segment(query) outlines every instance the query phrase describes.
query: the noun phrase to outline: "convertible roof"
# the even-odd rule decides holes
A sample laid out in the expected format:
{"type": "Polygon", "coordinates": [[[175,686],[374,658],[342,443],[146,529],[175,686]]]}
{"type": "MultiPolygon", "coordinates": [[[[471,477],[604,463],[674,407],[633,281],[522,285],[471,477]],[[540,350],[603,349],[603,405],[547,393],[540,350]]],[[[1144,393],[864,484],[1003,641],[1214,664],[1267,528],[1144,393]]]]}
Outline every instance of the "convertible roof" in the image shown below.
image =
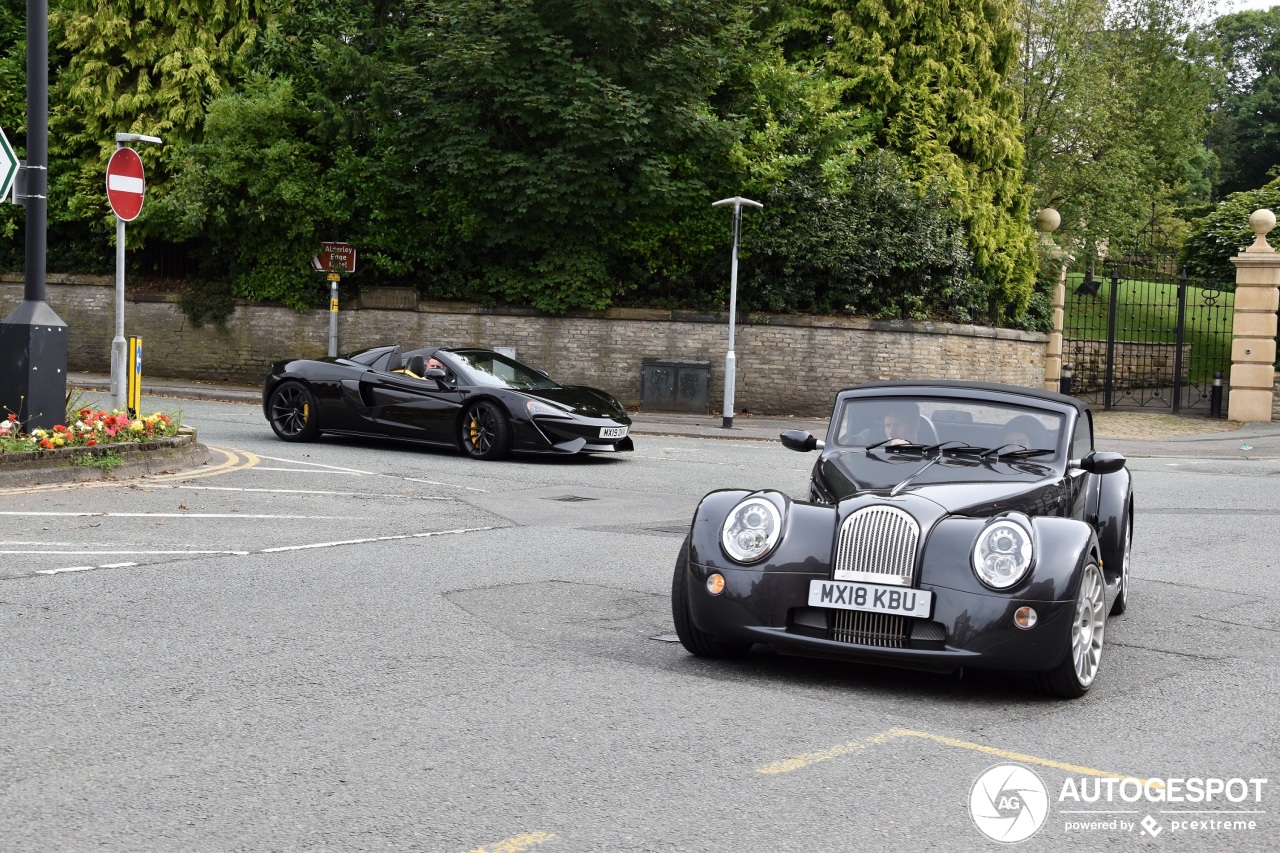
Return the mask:
{"type": "Polygon", "coordinates": [[[950,389],[970,394],[992,393],[1024,397],[1074,408],[1082,416],[1090,410],[1088,404],[1078,398],[1054,392],[1029,387],[960,380],[888,380],[865,383],[844,388],[840,393],[878,389],[901,391],[924,390],[933,391],[950,389]]]}

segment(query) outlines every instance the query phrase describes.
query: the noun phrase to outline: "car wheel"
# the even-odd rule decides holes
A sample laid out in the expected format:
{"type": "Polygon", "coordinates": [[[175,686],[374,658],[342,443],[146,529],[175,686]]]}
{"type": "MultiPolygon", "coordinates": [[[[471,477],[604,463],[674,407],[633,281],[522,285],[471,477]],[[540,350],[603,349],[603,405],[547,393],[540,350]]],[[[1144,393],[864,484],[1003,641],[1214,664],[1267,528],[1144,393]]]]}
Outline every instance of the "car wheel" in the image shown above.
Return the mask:
{"type": "Polygon", "coordinates": [[[686,539],[677,558],[672,585],[672,611],[677,635],[685,649],[696,656],[720,659],[741,657],[751,649],[751,643],[733,642],[722,640],[700,630],[693,625],[689,607],[688,539],[686,539]]]}
{"type": "Polygon", "coordinates": [[[1068,649],[1062,662],[1055,668],[1038,674],[1038,685],[1044,692],[1066,698],[1078,698],[1088,691],[1096,678],[1100,665],[1106,619],[1103,575],[1095,562],[1089,561],[1082,573],[1070,627],[1068,649]]]}
{"type": "Polygon", "coordinates": [[[317,438],[320,432],[316,399],[310,390],[300,383],[291,381],[283,382],[273,390],[268,405],[269,421],[274,431],[281,440],[295,442],[311,441],[317,438]]]}
{"type": "Polygon", "coordinates": [[[1130,559],[1133,527],[1131,515],[1128,520],[1122,555],[1122,564],[1119,590],[1114,600],[1110,613],[1114,615],[1120,615],[1126,611],[1130,580],[1130,559]]]}
{"type": "Polygon", "coordinates": [[[481,401],[468,409],[464,414],[461,426],[460,443],[464,451],[473,458],[485,460],[498,460],[508,455],[511,445],[511,429],[506,415],[493,403],[486,401],[481,401]]]}

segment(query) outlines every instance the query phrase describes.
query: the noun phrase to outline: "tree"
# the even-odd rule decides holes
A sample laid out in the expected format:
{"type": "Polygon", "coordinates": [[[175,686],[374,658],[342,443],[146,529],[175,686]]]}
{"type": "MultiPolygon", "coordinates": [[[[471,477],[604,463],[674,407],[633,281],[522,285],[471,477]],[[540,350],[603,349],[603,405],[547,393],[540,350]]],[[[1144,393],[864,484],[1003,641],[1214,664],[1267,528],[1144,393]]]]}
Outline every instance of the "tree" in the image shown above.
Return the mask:
{"type": "Polygon", "coordinates": [[[1268,182],[1270,173],[1280,161],[1280,5],[1267,10],[1249,10],[1217,18],[1211,29],[1225,81],[1220,102],[1214,116],[1213,149],[1222,165],[1215,189],[1221,195],[1257,188],[1268,182]]]}
{"type": "Polygon", "coordinates": [[[1034,189],[1035,207],[1056,207],[1063,216],[1062,232],[1088,243],[1124,242],[1147,217],[1153,200],[1165,206],[1208,195],[1205,141],[1213,78],[1201,44],[1191,36],[1190,23],[1198,13],[1198,0],[1023,0],[1020,15],[1023,38],[1022,62],[1017,75],[1023,108],[1022,125],[1027,158],[1027,178],[1034,189]]]}
{"type": "Polygon", "coordinates": [[[953,2],[865,0],[797,0],[798,14],[790,21],[787,43],[795,56],[816,58],[831,72],[851,81],[845,99],[883,117],[876,141],[903,156],[912,175],[923,180],[941,179],[949,189],[952,203],[967,231],[978,277],[990,285],[999,305],[1016,314],[1029,300],[1036,266],[1023,173],[1023,151],[1019,133],[1017,93],[1008,83],[1016,61],[1018,43],[1012,0],[957,0],[953,2]]]}

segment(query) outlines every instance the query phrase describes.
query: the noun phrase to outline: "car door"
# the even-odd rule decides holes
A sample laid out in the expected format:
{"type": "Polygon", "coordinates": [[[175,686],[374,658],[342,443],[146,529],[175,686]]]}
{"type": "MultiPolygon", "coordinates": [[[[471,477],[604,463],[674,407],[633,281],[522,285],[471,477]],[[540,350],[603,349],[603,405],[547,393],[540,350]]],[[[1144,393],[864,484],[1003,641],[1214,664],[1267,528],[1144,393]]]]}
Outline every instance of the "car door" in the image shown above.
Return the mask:
{"type": "Polygon", "coordinates": [[[369,371],[359,381],[358,398],[365,411],[365,416],[372,429],[391,436],[443,444],[455,444],[453,425],[461,405],[461,393],[432,379],[418,379],[404,374],[369,371]]]}
{"type": "MultiPolygon", "coordinates": [[[[1070,517],[1096,524],[1096,518],[1091,518],[1096,512],[1099,478],[1079,468],[1069,467],[1067,474],[1068,501],[1070,517]]],[[[1091,412],[1086,411],[1082,417],[1076,419],[1070,450],[1070,460],[1081,460],[1093,451],[1093,433],[1091,412]]]]}

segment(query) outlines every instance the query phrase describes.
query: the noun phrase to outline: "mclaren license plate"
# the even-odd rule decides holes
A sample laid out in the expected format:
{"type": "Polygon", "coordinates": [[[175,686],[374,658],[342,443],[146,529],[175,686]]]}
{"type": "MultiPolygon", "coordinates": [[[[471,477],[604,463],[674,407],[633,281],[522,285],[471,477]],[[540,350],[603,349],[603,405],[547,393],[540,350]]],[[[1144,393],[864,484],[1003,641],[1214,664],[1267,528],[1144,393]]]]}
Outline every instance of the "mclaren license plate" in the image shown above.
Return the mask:
{"type": "Polygon", "coordinates": [[[808,602],[809,606],[881,613],[928,619],[931,615],[933,595],[930,591],[908,588],[883,586],[872,584],[824,580],[812,580],[810,586],[808,602]]]}
{"type": "Polygon", "coordinates": [[[625,438],[628,432],[628,427],[622,427],[605,427],[600,429],[600,438],[609,439],[625,438]]]}

